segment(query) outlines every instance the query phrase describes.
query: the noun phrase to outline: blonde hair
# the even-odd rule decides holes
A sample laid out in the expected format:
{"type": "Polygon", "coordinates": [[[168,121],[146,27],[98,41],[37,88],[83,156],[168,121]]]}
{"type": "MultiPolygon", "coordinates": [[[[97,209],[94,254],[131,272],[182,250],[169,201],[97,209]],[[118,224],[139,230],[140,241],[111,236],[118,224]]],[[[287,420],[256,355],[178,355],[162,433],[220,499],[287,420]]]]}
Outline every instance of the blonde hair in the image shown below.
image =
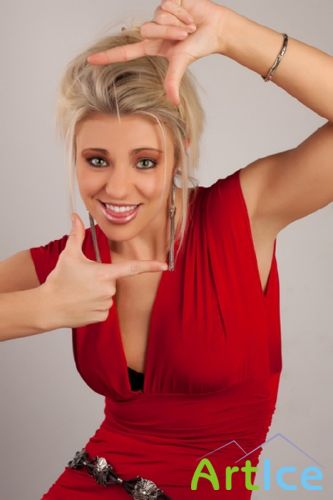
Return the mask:
{"type": "Polygon", "coordinates": [[[73,59],[68,63],[58,89],[58,97],[56,111],[56,124],[58,133],[65,142],[66,160],[69,170],[70,204],[71,212],[75,211],[74,204],[74,177],[76,158],[76,145],[75,137],[77,126],[95,112],[99,113],[117,115],[119,120],[121,115],[143,115],[157,121],[166,145],[163,124],[169,130],[174,141],[176,172],[181,179],[182,196],[181,215],[175,232],[180,239],[179,250],[182,244],[188,215],[189,193],[189,183],[196,187],[197,183],[194,173],[198,167],[199,157],[199,142],[203,129],[205,117],[194,83],[195,78],[187,68],[180,85],[180,105],[176,107],[170,103],[166,96],[164,82],[169,62],[161,56],[146,56],[129,61],[98,66],[87,62],[87,57],[91,54],[126,44],[141,42],[143,38],[140,33],[140,27],[132,26],[114,34],[103,37],[73,59]],[[186,139],[190,140],[190,146],[187,153],[183,142],[186,139]]]}

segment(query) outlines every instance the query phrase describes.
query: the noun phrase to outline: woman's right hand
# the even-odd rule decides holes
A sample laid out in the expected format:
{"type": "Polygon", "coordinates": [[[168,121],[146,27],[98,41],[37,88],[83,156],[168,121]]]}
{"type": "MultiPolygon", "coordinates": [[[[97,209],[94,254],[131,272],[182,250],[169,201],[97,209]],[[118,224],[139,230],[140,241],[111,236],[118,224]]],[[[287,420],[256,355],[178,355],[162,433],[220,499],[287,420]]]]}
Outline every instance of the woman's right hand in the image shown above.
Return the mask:
{"type": "Polygon", "coordinates": [[[108,264],[99,263],[88,259],[82,252],[82,246],[85,236],[85,229],[81,219],[76,212],[73,216],[75,220],[64,249],[60,255],[56,266],[48,276],[43,286],[45,293],[45,298],[48,302],[47,309],[50,313],[48,319],[48,326],[50,330],[67,327],[72,328],[83,326],[94,323],[105,321],[113,304],[113,297],[116,292],[116,280],[122,277],[134,275],[145,272],[163,271],[167,269],[166,263],[151,260],[131,260],[122,263],[108,264]]]}

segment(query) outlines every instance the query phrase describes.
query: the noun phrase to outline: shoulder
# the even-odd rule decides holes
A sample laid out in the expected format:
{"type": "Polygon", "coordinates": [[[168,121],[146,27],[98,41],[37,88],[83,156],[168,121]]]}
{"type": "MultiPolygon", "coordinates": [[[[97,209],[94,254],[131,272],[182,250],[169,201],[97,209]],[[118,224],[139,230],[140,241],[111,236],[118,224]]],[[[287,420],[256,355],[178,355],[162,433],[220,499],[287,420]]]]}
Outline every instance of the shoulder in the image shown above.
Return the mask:
{"type": "MultiPolygon", "coordinates": [[[[41,245],[37,245],[31,248],[30,247],[30,251],[37,253],[42,253],[56,256],[60,254],[66,246],[69,234],[65,234],[60,237],[49,241],[41,245]]],[[[89,239],[91,231],[91,228],[85,228],[85,235],[83,243],[83,247],[89,239]]]]}
{"type": "Polygon", "coordinates": [[[256,167],[259,160],[257,160],[252,163],[244,167],[239,168],[235,171],[223,177],[218,179],[211,186],[200,186],[203,197],[213,203],[226,206],[228,204],[232,208],[236,209],[238,207],[243,210],[245,208],[248,216],[251,221],[254,221],[256,204],[257,204],[258,194],[260,187],[260,176],[256,167]]]}
{"type": "Polygon", "coordinates": [[[220,215],[223,208],[227,210],[235,208],[242,202],[242,195],[240,183],[240,173],[241,169],[239,169],[223,177],[217,179],[215,182],[208,186],[199,186],[199,190],[198,195],[201,200],[201,202],[209,211],[218,210],[220,215]]]}
{"type": "MultiPolygon", "coordinates": [[[[35,246],[30,248],[30,254],[34,264],[38,278],[41,283],[45,281],[48,275],[53,270],[57,263],[59,257],[63,250],[65,249],[69,234],[65,234],[58,238],[51,240],[44,244],[35,246]]],[[[83,252],[86,253],[86,251],[88,244],[90,232],[90,228],[85,230],[85,236],[84,241],[82,247],[83,252]]]]}

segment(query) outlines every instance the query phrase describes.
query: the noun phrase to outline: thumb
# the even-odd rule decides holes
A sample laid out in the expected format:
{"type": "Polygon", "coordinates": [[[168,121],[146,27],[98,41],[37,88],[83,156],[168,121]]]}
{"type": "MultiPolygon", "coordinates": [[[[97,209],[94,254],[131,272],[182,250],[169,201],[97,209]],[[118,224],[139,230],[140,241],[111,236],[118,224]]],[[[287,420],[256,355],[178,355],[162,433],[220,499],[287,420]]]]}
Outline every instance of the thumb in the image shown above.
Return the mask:
{"type": "Polygon", "coordinates": [[[180,84],[187,67],[191,61],[191,57],[185,52],[181,52],[172,57],[169,62],[168,68],[165,79],[164,87],[167,95],[175,106],[178,106],[180,102],[179,93],[180,84]]]}
{"type": "Polygon", "coordinates": [[[82,246],[85,236],[85,228],[81,218],[77,213],[73,212],[72,215],[72,225],[70,233],[67,241],[66,248],[73,252],[78,253],[82,253],[82,246]]]}

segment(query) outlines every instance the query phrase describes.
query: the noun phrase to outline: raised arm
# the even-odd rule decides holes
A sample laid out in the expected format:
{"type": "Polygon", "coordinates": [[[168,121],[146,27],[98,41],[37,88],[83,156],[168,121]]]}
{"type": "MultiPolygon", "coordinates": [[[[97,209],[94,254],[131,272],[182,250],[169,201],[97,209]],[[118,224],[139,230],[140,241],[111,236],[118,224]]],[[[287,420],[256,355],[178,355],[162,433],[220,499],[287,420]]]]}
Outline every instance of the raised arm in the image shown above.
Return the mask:
{"type": "MultiPolygon", "coordinates": [[[[295,148],[262,158],[243,168],[241,174],[241,182],[251,219],[264,229],[269,227],[270,232],[275,234],[290,223],[325,206],[333,200],[333,56],[289,36],[287,50],[272,77],[272,81],[315,112],[329,121],[295,148]]],[[[144,38],[142,42],[113,49],[89,57],[88,61],[94,64],[107,64],[116,61],[127,60],[146,55],[159,55],[168,58],[169,67],[165,82],[166,94],[175,105],[180,103],[179,86],[186,67],[194,61],[209,54],[217,53],[230,58],[262,76],[266,76],[282,46],[283,38],[282,34],[245,17],[230,9],[209,0],[183,0],[181,7],[178,0],[163,0],[155,12],[154,19],[142,25],[140,31],[144,38]],[[191,21],[187,16],[191,16],[196,28],[194,32],[189,29],[191,21]]],[[[261,80],[262,85],[272,84],[261,80]]]]}
{"type": "MultiPolygon", "coordinates": [[[[271,81],[282,88],[306,106],[329,121],[333,121],[333,57],[321,50],[296,39],[289,35],[288,46],[286,52],[272,77],[271,81]]],[[[281,33],[247,18],[233,11],[229,11],[224,20],[219,36],[220,54],[230,58],[260,75],[266,75],[273,63],[282,46],[283,38],[281,33]]]]}
{"type": "MultiPolygon", "coordinates": [[[[272,82],[282,88],[302,103],[329,121],[322,126],[295,148],[258,160],[241,171],[241,180],[252,217],[263,225],[272,227],[278,232],[292,222],[326,206],[333,200],[333,56],[293,38],[289,37],[287,50],[272,77],[272,82]]],[[[261,75],[265,75],[273,63],[281,47],[283,39],[280,33],[233,12],[227,16],[223,31],[220,35],[221,45],[221,53],[261,75]]]]}

